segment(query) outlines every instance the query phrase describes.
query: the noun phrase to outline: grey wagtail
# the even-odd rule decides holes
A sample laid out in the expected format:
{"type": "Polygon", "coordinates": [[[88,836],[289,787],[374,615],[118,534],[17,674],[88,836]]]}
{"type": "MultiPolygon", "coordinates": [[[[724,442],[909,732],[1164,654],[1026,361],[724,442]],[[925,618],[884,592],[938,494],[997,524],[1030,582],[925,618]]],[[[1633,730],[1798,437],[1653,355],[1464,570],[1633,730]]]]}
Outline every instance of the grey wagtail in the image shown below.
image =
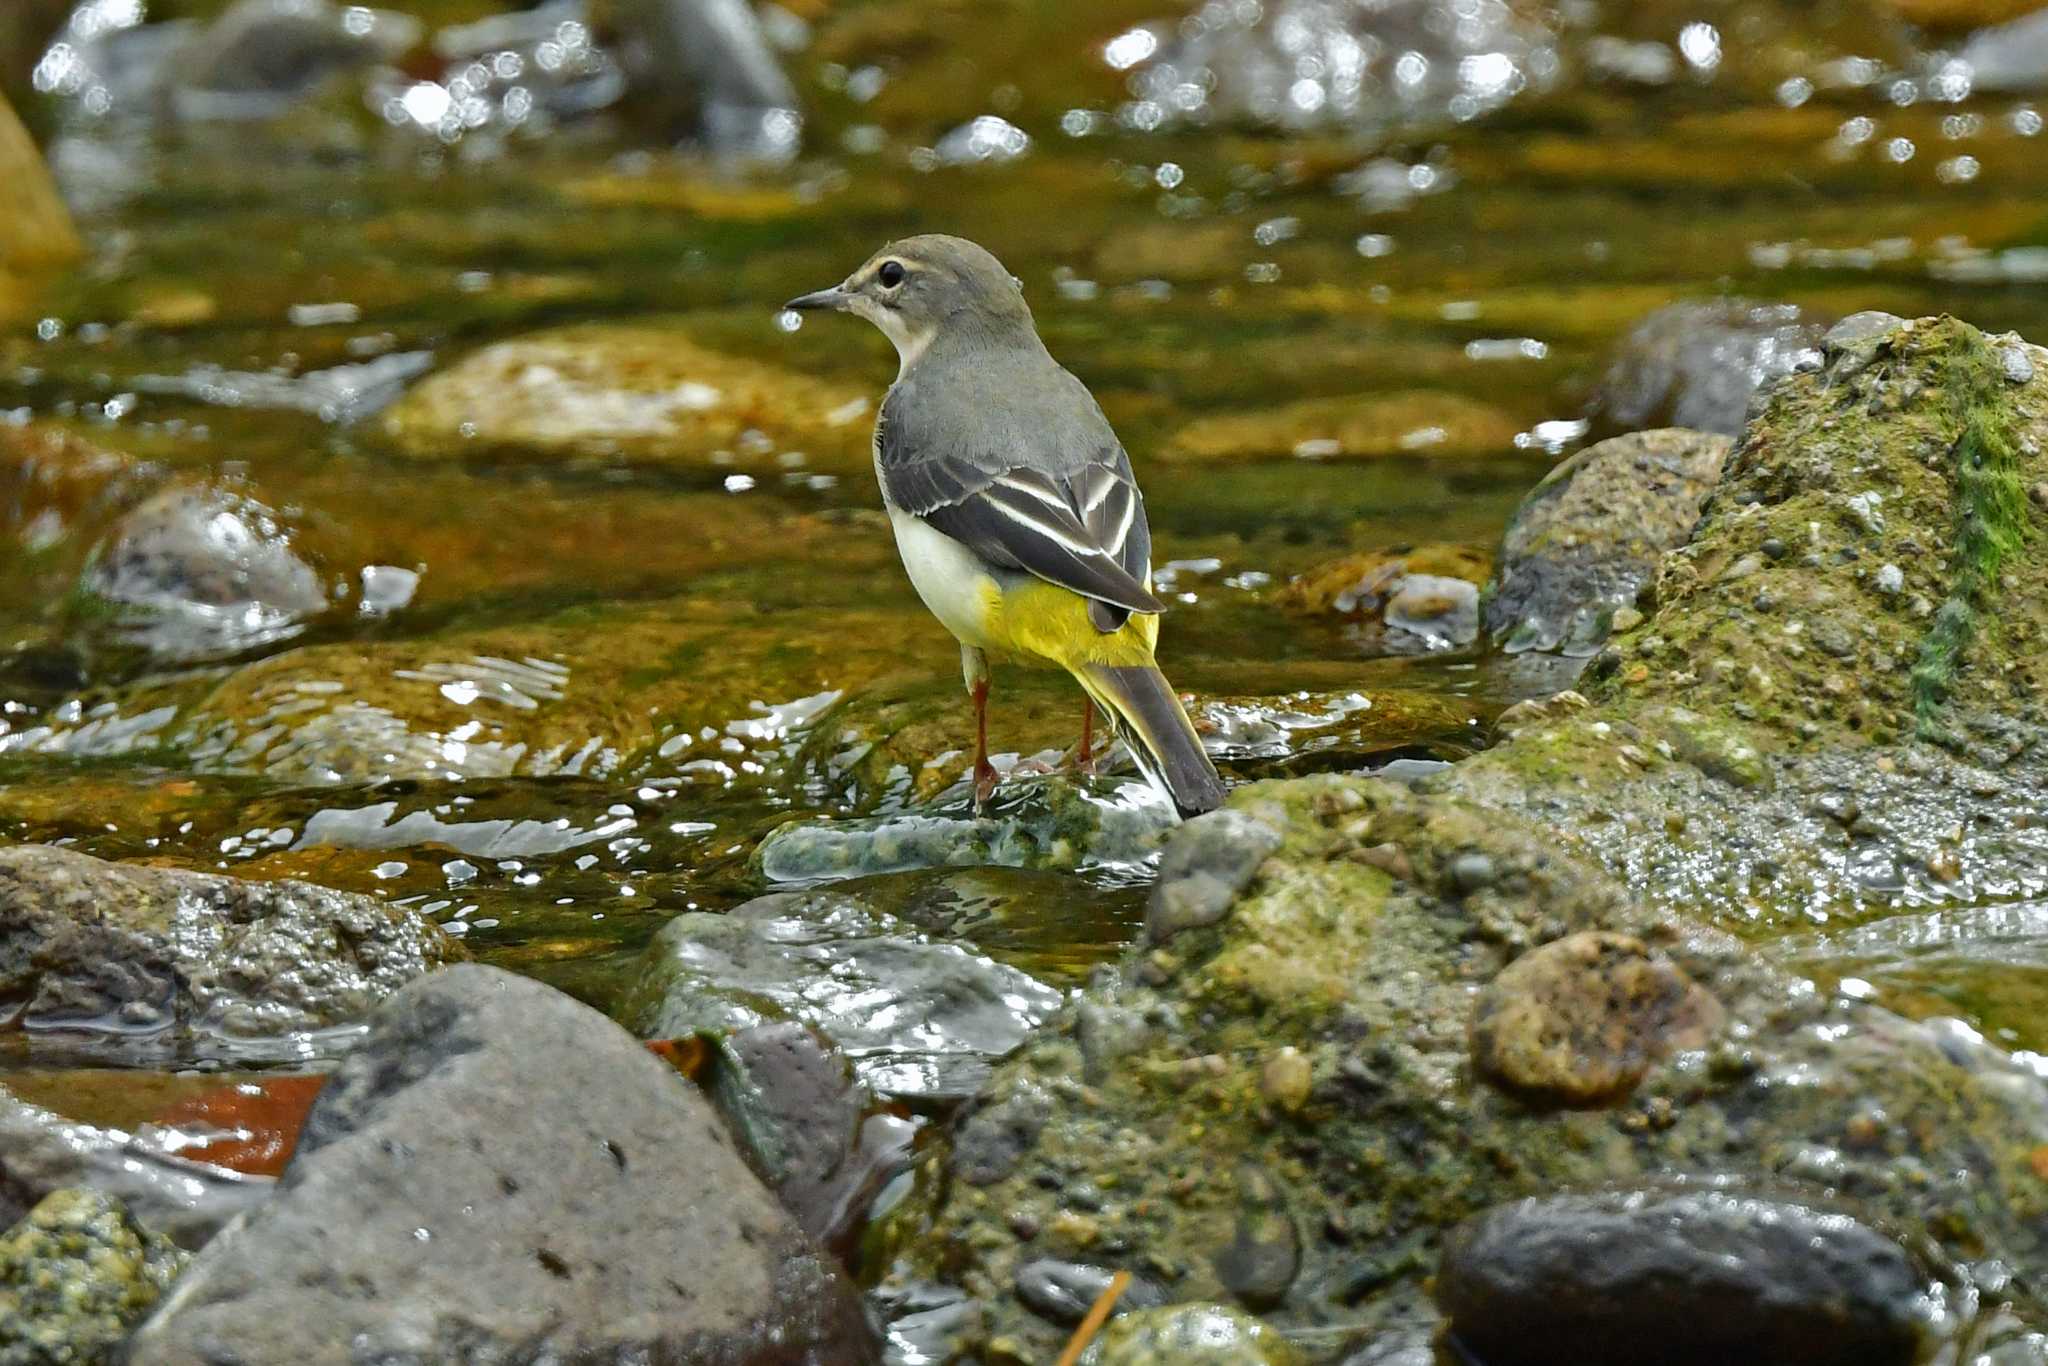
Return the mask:
{"type": "Polygon", "coordinates": [[[874,439],[875,467],[902,561],[921,600],[961,643],[963,675],[976,711],[975,796],[984,806],[997,782],[987,758],[988,655],[1064,668],[1085,691],[1082,761],[1087,764],[1093,707],[1100,706],[1144,775],[1186,816],[1216,808],[1225,796],[1222,782],[1153,653],[1164,604],[1152,593],[1149,525],[1128,457],[1090,391],[1048,354],[1015,278],[983,247],[956,237],[924,234],[888,244],[839,285],[791,299],[786,308],[845,311],[874,323],[895,345],[901,368],[878,413],[874,439]]]}

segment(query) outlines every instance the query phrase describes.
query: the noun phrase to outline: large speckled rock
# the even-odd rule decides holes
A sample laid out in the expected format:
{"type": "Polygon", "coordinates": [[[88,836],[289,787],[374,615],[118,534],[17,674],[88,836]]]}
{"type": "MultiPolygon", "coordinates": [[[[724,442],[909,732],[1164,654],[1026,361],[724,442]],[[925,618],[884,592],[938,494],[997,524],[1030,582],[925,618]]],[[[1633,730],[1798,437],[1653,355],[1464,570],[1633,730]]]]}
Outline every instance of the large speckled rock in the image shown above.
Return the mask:
{"type": "Polygon", "coordinates": [[[438,963],[460,956],[459,946],[419,914],[366,897],[295,882],[251,882],[225,876],[112,863],[67,850],[33,845],[0,850],[0,998],[20,1003],[17,1020],[29,1026],[95,1035],[110,1046],[133,1047],[141,1036],[178,1053],[295,1051],[288,1034],[357,1023],[381,999],[438,963]]]}
{"type": "Polygon", "coordinates": [[[1485,630],[1508,651],[1555,651],[1585,657],[1598,649],[1617,620],[1626,624],[1640,589],[1654,578],[1661,555],[1688,541],[1732,444],[1726,437],[1676,428],[1620,436],[1582,451],[1553,470],[1522,503],[1506,531],[1483,609],[1485,630]]]}
{"type": "Polygon", "coordinates": [[[1552,1366],[1562,1342],[1581,1366],[1636,1366],[1651,1343],[1658,1361],[1674,1366],[1717,1366],[1736,1361],[1768,1361],[1774,1366],[1907,1366],[1921,1357],[1928,1314],[1922,1299],[1937,1280],[1898,1243],[1841,1212],[1718,1189],[1651,1190],[1521,1200],[1473,1220],[1453,1234],[1434,1288],[1458,1345],[1490,1366],[1552,1366]]]}
{"type": "Polygon", "coordinates": [[[80,1366],[112,1360],[131,1329],[153,1308],[189,1257],[167,1238],[139,1227],[119,1203],[91,1190],[72,1188],[52,1192],[0,1239],[0,1366],[80,1366]]]}
{"type": "Polygon", "coordinates": [[[384,416],[385,431],[403,454],[427,460],[612,459],[712,470],[775,472],[792,468],[864,473],[870,460],[871,400],[857,390],[839,388],[762,362],[707,350],[676,330],[637,324],[583,326],[529,335],[488,346],[423,381],[384,416]]]}
{"type": "Polygon", "coordinates": [[[315,1103],[276,1198],[206,1247],[129,1347],[133,1366],[232,1361],[341,1365],[362,1360],[718,1361],[741,1366],[860,1366],[875,1359],[856,1297],[836,1269],[802,1235],[740,1158],[709,1100],[602,1015],[538,983],[490,968],[463,965],[424,979],[389,1000],[315,1103]]]}

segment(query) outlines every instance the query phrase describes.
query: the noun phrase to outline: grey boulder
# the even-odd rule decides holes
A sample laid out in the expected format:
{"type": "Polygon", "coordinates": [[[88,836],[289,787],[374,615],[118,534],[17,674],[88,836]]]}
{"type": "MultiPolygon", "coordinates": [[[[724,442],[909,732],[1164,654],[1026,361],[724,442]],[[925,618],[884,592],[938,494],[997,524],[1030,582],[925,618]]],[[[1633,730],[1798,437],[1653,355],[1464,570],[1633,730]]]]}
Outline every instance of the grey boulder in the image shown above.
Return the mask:
{"type": "Polygon", "coordinates": [[[196,1363],[716,1362],[744,1366],[857,1366],[875,1357],[855,1294],[748,1170],[708,1100],[603,1016],[544,985],[486,966],[459,966],[421,980],[387,1001],[314,1106],[275,1199],[206,1246],[129,1347],[132,1366],[196,1363]]]}

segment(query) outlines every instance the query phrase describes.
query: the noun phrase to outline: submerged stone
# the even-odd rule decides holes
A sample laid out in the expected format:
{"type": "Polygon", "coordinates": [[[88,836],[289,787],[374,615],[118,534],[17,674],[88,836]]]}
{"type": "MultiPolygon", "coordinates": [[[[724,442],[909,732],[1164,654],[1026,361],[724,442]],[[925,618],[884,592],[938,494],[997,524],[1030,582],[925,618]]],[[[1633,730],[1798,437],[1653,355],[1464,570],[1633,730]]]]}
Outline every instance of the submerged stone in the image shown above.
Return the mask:
{"type": "Polygon", "coordinates": [[[1447,392],[1419,391],[1403,393],[1358,395],[1350,398],[1305,400],[1268,411],[1199,418],[1187,424],[1155,456],[1172,461],[1212,461],[1293,458],[1321,460],[1394,457],[1455,459],[1500,455],[1512,450],[1519,425],[1505,411],[1469,397],[1447,392]]]}
{"type": "Polygon", "coordinates": [[[18,1004],[14,1020],[29,1028],[83,1035],[109,1051],[146,1047],[179,1055],[302,1056],[302,1032],[356,1024],[382,998],[432,967],[460,956],[459,945],[419,914],[363,896],[296,882],[261,883],[196,872],[110,863],[68,850],[32,845],[0,850],[0,997],[18,1004]]]}
{"type": "Polygon", "coordinates": [[[10,1366],[72,1366],[113,1360],[132,1327],[150,1312],[190,1257],[167,1238],[141,1228],[118,1202],[89,1189],[68,1188],[47,1194],[18,1224],[0,1236],[0,1362],[10,1366]]]}
{"type": "Polygon", "coordinates": [[[1725,437],[1671,428],[1617,437],[1582,451],[1553,470],[1523,502],[1507,529],[1483,608],[1487,633],[1507,651],[1556,651],[1569,656],[1588,656],[1598,649],[1621,613],[1632,610],[1639,591],[1654,578],[1661,555],[1689,540],[1705,502],[1719,480],[1731,444],[1725,437]]]}
{"type": "Polygon", "coordinates": [[[962,1097],[977,1088],[991,1062],[1015,1047],[1060,1004],[1062,994],[965,946],[918,930],[845,894],[822,890],[764,896],[724,914],[688,913],[669,921],[650,946],[621,1014],[642,1036],[664,1038],[701,1031],[727,1033],[789,1018],[819,1031],[845,1054],[866,1083],[886,1095],[962,1097]]]}
{"type": "Polygon", "coordinates": [[[1921,1359],[1934,1278],[1895,1242],[1840,1211],[1719,1189],[1651,1190],[1529,1199],[1475,1218],[1451,1237],[1434,1289],[1454,1342],[1488,1366],[1552,1366],[1567,1343],[1571,1360],[1589,1366],[1635,1366],[1648,1348],[1670,1366],[1716,1366],[1745,1359],[1779,1366],[1904,1366],[1921,1359]]]}
{"type": "Polygon", "coordinates": [[[422,381],[383,417],[384,431],[402,454],[429,460],[619,460],[720,472],[777,473],[791,469],[865,475],[870,461],[871,402],[865,395],[747,358],[710,351],[677,329],[637,324],[583,326],[536,333],[487,346],[422,381]]]}

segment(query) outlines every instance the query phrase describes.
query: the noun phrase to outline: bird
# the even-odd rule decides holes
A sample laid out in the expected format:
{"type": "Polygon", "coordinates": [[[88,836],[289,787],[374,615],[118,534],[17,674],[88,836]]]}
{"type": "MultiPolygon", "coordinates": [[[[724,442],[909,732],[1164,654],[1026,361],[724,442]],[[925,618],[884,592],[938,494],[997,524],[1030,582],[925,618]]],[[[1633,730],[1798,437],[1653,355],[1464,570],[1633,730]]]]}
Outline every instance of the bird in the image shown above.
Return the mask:
{"type": "Polygon", "coordinates": [[[965,238],[929,233],[887,243],[839,284],[790,299],[785,309],[845,312],[874,324],[896,348],[900,369],[877,412],[873,461],[901,560],[921,601],[957,640],[976,725],[975,805],[985,810],[998,781],[986,754],[990,657],[1066,670],[1085,692],[1081,760],[1090,763],[1092,714],[1099,707],[1143,775],[1185,818],[1214,809],[1225,799],[1224,785],[1154,654],[1164,604],[1153,589],[1150,527],[1129,457],[1094,396],[1044,347],[1019,281],[988,250],[965,238]]]}

